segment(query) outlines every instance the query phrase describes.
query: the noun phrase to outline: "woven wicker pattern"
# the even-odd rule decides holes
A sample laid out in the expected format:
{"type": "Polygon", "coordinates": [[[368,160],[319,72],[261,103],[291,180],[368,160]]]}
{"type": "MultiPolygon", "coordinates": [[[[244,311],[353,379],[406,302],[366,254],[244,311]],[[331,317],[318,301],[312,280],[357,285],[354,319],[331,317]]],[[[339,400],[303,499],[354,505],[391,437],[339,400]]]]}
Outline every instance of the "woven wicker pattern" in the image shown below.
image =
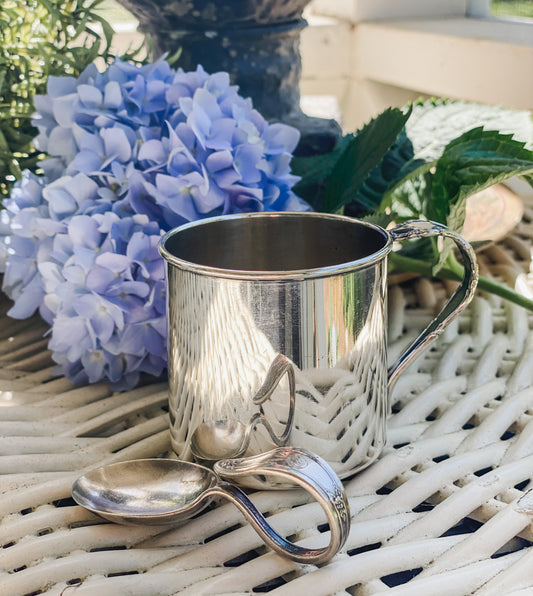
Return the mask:
{"type": "MultiPolygon", "coordinates": [[[[533,473],[533,317],[524,310],[480,293],[467,312],[401,377],[393,392],[387,447],[377,462],[345,484],[352,512],[352,529],[345,548],[328,565],[303,567],[269,552],[233,506],[224,503],[177,529],[123,527],[105,523],[76,505],[69,497],[71,483],[84,469],[107,462],[166,453],[168,442],[165,384],[149,385],[115,396],[103,385],[74,388],[55,372],[42,338],[45,327],[37,321],[14,322],[3,317],[0,335],[0,430],[0,545],[0,595],[66,595],[247,594],[254,593],[325,595],[330,594],[416,596],[437,595],[522,596],[533,593],[533,497],[528,491],[533,473]]],[[[390,356],[391,361],[434,314],[450,289],[442,284],[418,280],[390,286],[390,356]]],[[[252,498],[280,532],[307,545],[324,545],[328,540],[322,510],[301,491],[255,492],[252,498]]],[[[523,222],[506,241],[480,254],[483,271],[531,293],[532,211],[527,211],[523,222]]]]}

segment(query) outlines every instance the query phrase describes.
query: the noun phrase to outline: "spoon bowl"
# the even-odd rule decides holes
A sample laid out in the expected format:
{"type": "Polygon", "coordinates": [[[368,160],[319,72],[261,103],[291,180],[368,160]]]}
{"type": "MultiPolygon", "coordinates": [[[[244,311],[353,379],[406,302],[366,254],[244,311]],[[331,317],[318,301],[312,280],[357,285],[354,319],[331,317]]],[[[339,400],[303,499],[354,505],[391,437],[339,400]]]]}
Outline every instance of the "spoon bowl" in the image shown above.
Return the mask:
{"type": "Polygon", "coordinates": [[[165,525],[178,523],[188,519],[208,506],[212,499],[205,493],[217,485],[218,479],[215,473],[205,467],[192,463],[166,459],[142,459],[112,464],[91,471],[78,479],[73,486],[72,493],[75,502],[111,521],[123,524],[138,524],[165,525]]]}

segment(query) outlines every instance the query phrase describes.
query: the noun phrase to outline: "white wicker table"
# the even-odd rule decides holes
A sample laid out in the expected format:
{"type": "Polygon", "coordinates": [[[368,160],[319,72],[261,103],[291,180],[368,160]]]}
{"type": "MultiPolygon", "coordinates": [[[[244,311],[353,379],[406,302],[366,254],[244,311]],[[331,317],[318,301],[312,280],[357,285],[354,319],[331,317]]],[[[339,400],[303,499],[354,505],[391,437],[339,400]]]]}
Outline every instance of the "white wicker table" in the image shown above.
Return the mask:
{"type": "MultiPolygon", "coordinates": [[[[299,565],[270,552],[233,506],[224,503],[179,528],[124,527],[106,523],[74,504],[70,497],[71,483],[84,470],[107,462],[164,454],[168,449],[166,385],[146,385],[128,393],[112,394],[105,385],[74,387],[56,373],[42,336],[46,328],[38,319],[18,323],[6,318],[7,302],[1,303],[0,357],[0,525],[0,595],[81,595],[240,594],[263,593],[315,596],[334,594],[415,596],[440,595],[519,596],[533,593],[533,496],[528,493],[533,477],[533,314],[491,296],[478,294],[471,306],[399,380],[392,395],[393,413],[389,422],[389,444],[378,462],[345,484],[352,513],[352,528],[345,548],[328,564],[320,567],[299,565]]],[[[432,316],[451,288],[421,279],[390,287],[389,330],[391,361],[432,316]]],[[[324,545],[328,538],[322,510],[301,491],[255,492],[252,499],[281,533],[307,545],[324,545]]],[[[533,238],[533,210],[526,209],[524,220],[510,237],[480,254],[482,272],[515,284],[531,294],[533,275],[529,276],[533,238]]]]}

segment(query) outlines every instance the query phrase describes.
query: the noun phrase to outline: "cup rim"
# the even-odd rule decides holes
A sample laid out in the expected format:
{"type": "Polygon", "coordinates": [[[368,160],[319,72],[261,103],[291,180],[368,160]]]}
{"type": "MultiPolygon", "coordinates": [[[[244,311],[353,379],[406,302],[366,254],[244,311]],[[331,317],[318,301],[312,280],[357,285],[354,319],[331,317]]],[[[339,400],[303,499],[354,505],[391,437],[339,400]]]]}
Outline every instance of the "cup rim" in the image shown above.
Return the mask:
{"type": "Polygon", "coordinates": [[[260,212],[243,213],[210,217],[183,224],[170,230],[160,238],[158,249],[160,254],[169,264],[186,271],[206,276],[229,279],[244,280],[298,280],[322,278],[347,273],[374,265],[386,257],[392,248],[392,237],[388,231],[377,224],[342,215],[318,212],[266,211],[260,212]],[[315,268],[286,270],[250,270],[222,268],[197,263],[178,257],[170,252],[166,247],[167,242],[174,236],[185,230],[231,219],[272,218],[276,217],[309,217],[336,220],[371,228],[384,236],[384,245],[378,250],[361,258],[337,264],[315,268]]]}

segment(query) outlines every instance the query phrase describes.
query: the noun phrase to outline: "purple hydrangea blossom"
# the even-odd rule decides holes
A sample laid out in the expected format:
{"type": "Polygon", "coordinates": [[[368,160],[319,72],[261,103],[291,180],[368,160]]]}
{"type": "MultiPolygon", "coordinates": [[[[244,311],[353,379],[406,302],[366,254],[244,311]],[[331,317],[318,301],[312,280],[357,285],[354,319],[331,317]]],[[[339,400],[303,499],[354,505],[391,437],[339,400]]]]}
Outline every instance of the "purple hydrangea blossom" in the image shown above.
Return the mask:
{"type": "Polygon", "coordinates": [[[64,232],[55,236],[49,260],[39,268],[46,291],[45,304],[54,316],[49,347],[70,378],[78,382],[95,382],[105,378],[118,387],[135,385],[141,371],[160,376],[166,364],[165,351],[165,330],[164,265],[158,257],[157,247],[161,232],[159,225],[138,214],[122,218],[111,211],[89,215],[76,215],[69,222],[64,232]]]}
{"type": "Polygon", "coordinates": [[[114,388],[120,389],[135,386],[142,371],[159,376],[166,366],[165,337],[166,333],[164,267],[156,249],[162,232],[159,224],[140,214],[121,216],[111,210],[112,203],[98,198],[98,188],[85,175],[65,176],[52,183],[31,174],[26,174],[4,206],[10,218],[11,233],[4,241],[7,256],[4,279],[4,291],[16,301],[9,314],[16,318],[27,318],[38,308],[41,315],[51,326],[49,348],[67,376],[75,382],[96,382],[106,378],[114,388]]]}
{"type": "Polygon", "coordinates": [[[209,216],[259,210],[309,210],[309,206],[290,191],[297,179],[290,172],[291,155],[300,137],[297,130],[282,124],[268,124],[253,107],[251,101],[240,96],[226,73],[206,74],[200,66],[195,72],[173,71],[164,60],[140,67],[118,60],[101,73],[92,65],[78,77],[49,77],[47,95],[36,97],[37,147],[50,156],[40,164],[46,175],[39,177],[26,172],[6,202],[1,226],[7,228],[0,255],[5,272],[3,290],[15,301],[9,315],[24,319],[38,310],[51,327],[49,348],[66,375],[75,382],[107,381],[117,390],[134,386],[143,372],[159,376],[166,365],[166,335],[164,265],[156,250],[161,235],[175,226],[209,216]]]}

